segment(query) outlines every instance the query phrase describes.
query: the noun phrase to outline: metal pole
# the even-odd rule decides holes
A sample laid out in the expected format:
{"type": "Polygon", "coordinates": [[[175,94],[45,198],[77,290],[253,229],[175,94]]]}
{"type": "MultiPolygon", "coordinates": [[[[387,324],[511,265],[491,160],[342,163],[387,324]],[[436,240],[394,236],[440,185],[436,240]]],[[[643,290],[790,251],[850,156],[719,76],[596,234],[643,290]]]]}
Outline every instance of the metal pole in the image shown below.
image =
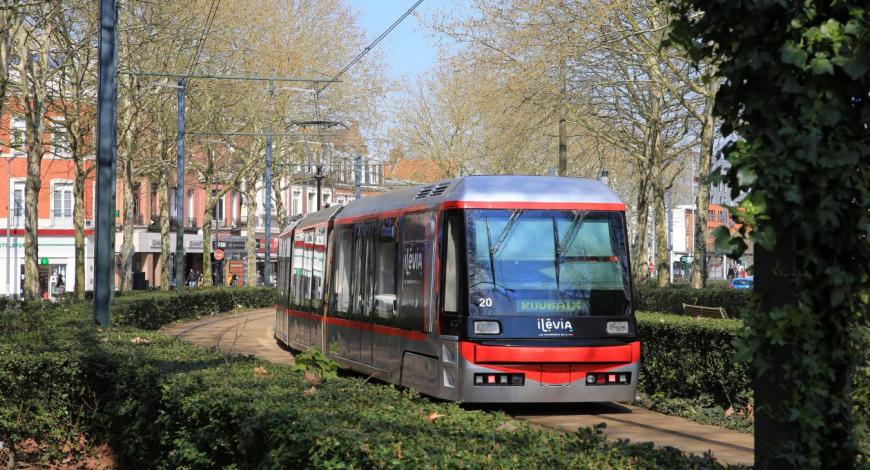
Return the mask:
{"type": "Polygon", "coordinates": [[[117,72],[117,8],[114,0],[100,0],[100,27],[98,87],[98,119],[97,173],[96,177],[98,194],[96,212],[94,307],[94,322],[104,327],[110,324],[109,310],[113,288],[114,221],[116,140],[117,72]]]}
{"type": "Polygon", "coordinates": [[[7,206],[6,235],[6,289],[7,293],[10,297],[13,295],[10,283],[11,283],[10,265],[11,261],[10,242],[10,227],[11,211],[10,196],[14,194],[12,190],[12,185],[11,168],[12,156],[7,159],[7,179],[8,183],[7,206]]]}
{"type": "Polygon", "coordinates": [[[317,165],[316,168],[315,178],[316,180],[316,199],[317,197],[316,205],[317,211],[321,210],[321,190],[323,174],[321,165],[317,165]]]}
{"type": "Polygon", "coordinates": [[[272,136],[271,133],[267,136],[266,151],[266,160],[264,196],[265,221],[264,226],[264,267],[263,282],[265,286],[270,286],[270,254],[271,208],[272,176],[272,136]]]}
{"type": "Polygon", "coordinates": [[[183,291],[185,272],[184,225],[184,179],[185,173],[184,150],[185,115],[185,82],[183,78],[178,78],[178,87],[177,124],[178,128],[177,137],[177,173],[176,196],[176,216],[177,220],[176,231],[176,252],[175,256],[176,266],[176,291],[179,292],[183,291]]]}
{"type": "Polygon", "coordinates": [[[357,153],[354,159],[354,173],[355,195],[355,199],[358,200],[361,198],[361,164],[362,160],[361,155],[357,153]]]}

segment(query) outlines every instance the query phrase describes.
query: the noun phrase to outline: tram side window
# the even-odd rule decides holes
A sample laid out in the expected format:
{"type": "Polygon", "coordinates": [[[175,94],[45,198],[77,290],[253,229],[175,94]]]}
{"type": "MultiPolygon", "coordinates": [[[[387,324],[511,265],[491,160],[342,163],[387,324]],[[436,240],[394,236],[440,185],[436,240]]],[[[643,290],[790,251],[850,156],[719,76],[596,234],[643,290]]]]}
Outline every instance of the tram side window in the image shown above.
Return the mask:
{"type": "Polygon", "coordinates": [[[311,307],[312,281],[313,253],[314,241],[314,230],[308,230],[304,232],[304,245],[302,265],[302,280],[300,297],[304,306],[311,307]]]}
{"type": "Polygon", "coordinates": [[[397,232],[394,219],[387,219],[379,224],[378,233],[376,276],[374,303],[375,321],[381,323],[394,323],[397,312],[396,263],[398,244],[396,240],[397,232]]]}
{"type": "Polygon", "coordinates": [[[350,227],[345,227],[336,229],[335,256],[334,289],[332,297],[333,301],[333,313],[338,316],[348,317],[351,313],[351,286],[350,282],[352,265],[352,231],[350,227]]]}
{"type": "Polygon", "coordinates": [[[314,241],[311,247],[312,251],[312,278],[311,303],[312,307],[320,309],[323,296],[323,285],[325,261],[326,249],[326,236],[324,228],[319,228],[314,231],[313,238],[314,241]]]}
{"type": "Polygon", "coordinates": [[[291,289],[292,303],[294,307],[300,307],[303,305],[302,286],[302,272],[304,253],[304,237],[301,231],[299,232],[294,232],[292,248],[292,259],[291,268],[292,276],[291,289]]]}

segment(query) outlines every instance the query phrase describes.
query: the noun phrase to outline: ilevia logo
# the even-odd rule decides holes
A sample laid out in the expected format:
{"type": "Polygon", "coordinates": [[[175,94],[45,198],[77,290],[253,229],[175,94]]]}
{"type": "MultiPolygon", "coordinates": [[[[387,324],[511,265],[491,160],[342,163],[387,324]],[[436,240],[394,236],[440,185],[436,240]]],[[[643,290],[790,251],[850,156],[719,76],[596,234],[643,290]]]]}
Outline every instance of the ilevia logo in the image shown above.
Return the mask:
{"type": "Polygon", "coordinates": [[[573,326],[569,320],[560,319],[558,320],[552,320],[548,318],[537,319],[537,327],[539,331],[539,336],[572,336],[574,331],[573,326]]]}

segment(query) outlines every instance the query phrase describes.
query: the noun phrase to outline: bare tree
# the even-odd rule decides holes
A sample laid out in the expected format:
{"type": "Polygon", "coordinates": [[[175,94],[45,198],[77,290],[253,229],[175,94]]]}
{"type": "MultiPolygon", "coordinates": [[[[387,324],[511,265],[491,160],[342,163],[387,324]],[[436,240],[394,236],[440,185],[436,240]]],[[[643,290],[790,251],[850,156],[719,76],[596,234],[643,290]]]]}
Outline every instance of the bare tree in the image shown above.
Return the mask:
{"type": "Polygon", "coordinates": [[[54,22],[50,21],[58,2],[46,2],[29,6],[26,11],[25,25],[17,31],[15,38],[21,102],[26,125],[27,177],[25,188],[25,268],[24,297],[28,300],[38,299],[39,295],[37,234],[38,228],[38,197],[41,186],[41,163],[45,153],[44,134],[46,120],[48,83],[53,72],[49,66],[50,54],[53,46],[54,22]]]}

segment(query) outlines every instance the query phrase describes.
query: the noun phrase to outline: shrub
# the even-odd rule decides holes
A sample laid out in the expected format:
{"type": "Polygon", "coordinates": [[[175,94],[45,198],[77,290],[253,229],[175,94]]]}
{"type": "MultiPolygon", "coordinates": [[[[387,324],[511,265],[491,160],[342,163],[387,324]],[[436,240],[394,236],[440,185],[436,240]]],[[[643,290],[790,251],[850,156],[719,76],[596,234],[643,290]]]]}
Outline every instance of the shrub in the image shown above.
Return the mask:
{"type": "MultiPolygon", "coordinates": [[[[388,385],[370,384],[363,378],[306,374],[288,365],[275,365],[250,357],[227,358],[215,352],[151,331],[124,328],[94,329],[88,309],[54,304],[53,309],[36,312],[37,318],[2,317],[24,332],[14,340],[4,335],[0,341],[6,352],[27,335],[36,341],[21,345],[23,353],[0,363],[0,394],[3,412],[14,408],[15,401],[42,387],[46,393],[33,396],[34,405],[46,410],[55,407],[56,413],[41,415],[46,426],[59,434],[56,440],[47,439],[48,433],[32,427],[16,428],[14,438],[31,437],[54,448],[43,462],[59,465],[63,441],[80,432],[88,432],[91,443],[107,439],[116,453],[119,467],[253,468],[340,467],[344,468],[421,467],[505,468],[532,467],[631,468],[718,468],[709,457],[688,457],[673,449],[655,449],[649,444],[608,443],[592,429],[569,434],[539,428],[495,412],[466,411],[456,404],[431,401],[411,391],[388,385]]],[[[4,420],[0,439],[13,440],[4,420]]]]}
{"type": "Polygon", "coordinates": [[[213,288],[185,289],[180,294],[170,291],[157,291],[116,298],[111,311],[113,324],[120,326],[128,326],[146,329],[157,329],[176,320],[229,311],[239,308],[258,308],[274,306],[276,301],[276,289],[266,287],[247,287],[245,288],[213,288]]]}
{"type": "Polygon", "coordinates": [[[751,395],[751,387],[747,364],[735,359],[734,341],[738,338],[743,329],[742,321],[726,319],[696,318],[680,315],[639,312],[637,316],[637,329],[641,342],[641,390],[651,396],[660,395],[672,398],[695,398],[708,396],[724,407],[747,401],[751,395]]]}
{"type": "Polygon", "coordinates": [[[733,289],[717,288],[695,289],[685,286],[675,286],[663,288],[651,286],[636,286],[634,291],[635,307],[637,311],[645,311],[662,312],[683,315],[682,304],[686,304],[713,307],[724,307],[730,318],[738,318],[741,310],[748,303],[751,289],[733,289]]]}

